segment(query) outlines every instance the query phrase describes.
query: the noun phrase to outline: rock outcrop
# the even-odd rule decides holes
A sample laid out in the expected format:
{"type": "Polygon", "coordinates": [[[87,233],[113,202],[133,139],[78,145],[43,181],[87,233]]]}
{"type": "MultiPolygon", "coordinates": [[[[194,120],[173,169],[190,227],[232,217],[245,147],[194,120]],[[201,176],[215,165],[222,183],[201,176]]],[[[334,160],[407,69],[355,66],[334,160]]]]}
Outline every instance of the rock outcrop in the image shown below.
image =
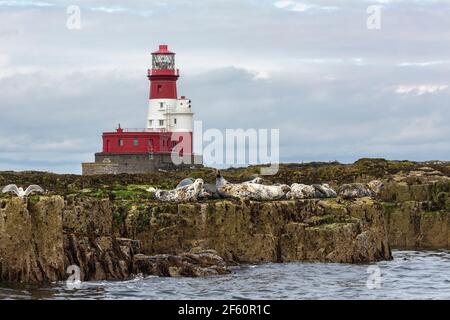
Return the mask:
{"type": "Polygon", "coordinates": [[[64,204],[62,197],[56,197],[44,198],[36,203],[19,198],[4,199],[0,200],[0,280],[7,282],[30,282],[55,281],[62,278],[64,271],[64,262],[62,218],[61,214],[64,204]]]}
{"type": "Polygon", "coordinates": [[[137,274],[144,273],[142,274],[170,277],[178,277],[182,276],[187,277],[201,277],[215,275],[221,275],[230,273],[224,260],[213,250],[194,253],[186,253],[179,255],[162,254],[153,256],[148,256],[141,254],[135,255],[134,260],[134,273],[137,274]]]}
{"type": "Polygon", "coordinates": [[[381,205],[366,198],[351,202],[338,203],[335,199],[323,200],[283,201],[262,202],[244,201],[236,202],[225,200],[196,204],[134,206],[127,212],[125,220],[127,236],[140,240],[142,252],[149,255],[167,253],[176,255],[186,251],[213,249],[228,262],[277,262],[300,261],[365,262],[390,259],[391,255],[385,231],[381,205]]]}
{"type": "Polygon", "coordinates": [[[0,280],[4,282],[47,282],[67,279],[66,271],[70,265],[80,269],[80,280],[107,280],[124,279],[138,273],[146,275],[175,276],[199,276],[223,274],[227,272],[226,263],[247,262],[326,261],[335,262],[366,262],[391,258],[380,205],[369,199],[360,199],[356,202],[338,202],[334,199],[324,200],[282,201],[263,202],[219,200],[202,203],[164,204],[155,201],[131,206],[128,201],[101,199],[83,196],[36,196],[28,199],[8,198],[0,199],[0,280]]]}
{"type": "Polygon", "coordinates": [[[383,202],[384,212],[389,241],[392,247],[403,249],[450,249],[450,179],[437,171],[426,167],[421,170],[416,170],[410,173],[396,175],[381,189],[380,198],[383,202]]]}
{"type": "Polygon", "coordinates": [[[0,282],[38,283],[65,280],[70,275],[65,272],[75,266],[80,272],[80,281],[99,280],[116,280],[125,279],[136,274],[166,276],[200,276],[226,274],[228,270],[223,260],[212,251],[171,255],[146,256],[140,253],[140,243],[136,240],[117,237],[112,234],[112,205],[108,199],[100,199],[70,196],[65,200],[59,196],[28,199],[12,198],[0,200],[0,282]]]}
{"type": "Polygon", "coordinates": [[[371,190],[367,184],[359,183],[354,183],[352,184],[345,184],[341,186],[338,190],[338,195],[343,198],[346,199],[352,199],[366,197],[371,197],[375,195],[375,193],[371,190]]]}
{"type": "MultiPolygon", "coordinates": [[[[62,175],[34,172],[0,172],[0,187],[13,183],[20,185],[40,184],[46,191],[45,195],[21,199],[0,193],[0,282],[47,282],[67,279],[67,266],[76,265],[80,267],[82,280],[123,279],[137,273],[167,276],[199,276],[226,272],[226,264],[240,262],[326,261],[335,262],[367,262],[391,258],[390,247],[408,249],[450,249],[450,163],[437,161],[422,163],[376,159],[362,159],[353,164],[323,163],[281,165],[278,174],[264,178],[264,185],[303,183],[310,186],[312,197],[316,197],[316,186],[328,184],[331,190],[338,190],[343,184],[352,185],[340,197],[331,199],[307,199],[260,201],[216,199],[219,193],[214,189],[215,173],[208,169],[200,169],[143,175],[91,176],[62,175]],[[189,203],[163,203],[155,199],[155,194],[147,191],[150,187],[171,190],[186,176],[204,180],[212,199],[200,196],[200,201],[189,203]],[[371,198],[365,197],[368,193],[364,188],[372,190],[371,198]]],[[[243,183],[259,172],[257,167],[228,169],[222,173],[233,183],[243,183]]]]}
{"type": "Polygon", "coordinates": [[[0,200],[0,280],[4,282],[53,282],[67,278],[66,271],[68,266],[75,265],[80,268],[82,280],[122,279],[130,275],[132,268],[130,250],[127,246],[111,236],[111,211],[105,211],[105,201],[92,201],[87,203],[75,205],[59,196],[40,197],[38,201],[34,198],[30,199],[12,198],[0,200]]]}

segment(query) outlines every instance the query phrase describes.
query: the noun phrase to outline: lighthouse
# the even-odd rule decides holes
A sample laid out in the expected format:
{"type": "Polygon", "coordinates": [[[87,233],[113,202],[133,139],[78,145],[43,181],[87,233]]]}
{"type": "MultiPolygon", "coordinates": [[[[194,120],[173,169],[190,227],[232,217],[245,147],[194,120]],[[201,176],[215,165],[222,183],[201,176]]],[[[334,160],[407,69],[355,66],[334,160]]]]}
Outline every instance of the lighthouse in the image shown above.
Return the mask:
{"type": "Polygon", "coordinates": [[[193,112],[190,100],[184,96],[179,97],[177,93],[177,82],[180,76],[179,71],[175,65],[175,53],[170,51],[167,45],[159,45],[158,50],[151,53],[151,67],[147,72],[147,76],[150,81],[149,100],[145,126],[141,129],[128,129],[118,126],[115,131],[102,133],[103,147],[102,151],[95,154],[95,163],[82,163],[82,171],[84,175],[99,174],[144,173],[162,169],[169,170],[181,167],[195,167],[202,166],[202,156],[193,154],[193,112]],[[173,162],[174,154],[181,156],[183,163],[173,162]]]}
{"type": "Polygon", "coordinates": [[[168,132],[172,133],[171,138],[171,147],[175,146],[179,143],[183,145],[182,152],[186,154],[192,153],[193,147],[193,115],[191,101],[184,96],[178,97],[177,92],[177,81],[179,78],[179,69],[176,68],[175,61],[175,53],[170,51],[167,45],[159,45],[159,49],[152,53],[152,68],[148,70],[148,78],[150,81],[149,103],[147,121],[147,130],[150,131],[168,132]]]}
{"type": "Polygon", "coordinates": [[[175,66],[175,53],[169,51],[167,45],[160,45],[158,51],[152,53],[152,69],[148,69],[148,77],[150,81],[150,95],[147,126],[148,130],[157,130],[171,132],[179,132],[192,133],[193,112],[191,106],[191,101],[184,96],[177,97],[177,81],[179,77],[179,71],[175,66]]]}

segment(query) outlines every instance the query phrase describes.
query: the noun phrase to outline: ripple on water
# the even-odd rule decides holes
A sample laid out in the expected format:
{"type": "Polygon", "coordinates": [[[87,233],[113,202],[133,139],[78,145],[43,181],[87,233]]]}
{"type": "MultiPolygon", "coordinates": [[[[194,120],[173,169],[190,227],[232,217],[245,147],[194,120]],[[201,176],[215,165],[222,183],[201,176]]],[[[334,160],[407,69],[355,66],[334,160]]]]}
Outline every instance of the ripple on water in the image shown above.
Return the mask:
{"type": "Polygon", "coordinates": [[[62,282],[46,287],[0,285],[0,299],[450,299],[450,293],[450,257],[450,251],[393,251],[394,260],[367,265],[359,265],[324,263],[301,263],[245,265],[233,268],[233,273],[229,275],[203,278],[162,278],[156,277],[136,278],[125,281],[104,281],[83,283],[80,289],[70,289],[62,282]],[[379,265],[382,274],[381,288],[374,290],[367,289],[368,273],[367,266],[379,265]]]}

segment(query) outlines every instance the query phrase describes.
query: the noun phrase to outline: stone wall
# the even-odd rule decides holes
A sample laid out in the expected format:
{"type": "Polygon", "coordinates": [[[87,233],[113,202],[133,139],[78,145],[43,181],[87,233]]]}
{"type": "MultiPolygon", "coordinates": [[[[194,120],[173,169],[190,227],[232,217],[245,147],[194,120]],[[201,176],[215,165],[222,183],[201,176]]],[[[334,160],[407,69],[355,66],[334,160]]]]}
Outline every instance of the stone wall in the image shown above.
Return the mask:
{"type": "Polygon", "coordinates": [[[82,174],[85,175],[95,175],[114,174],[119,174],[119,165],[114,163],[82,163],[82,174]]]}
{"type": "Polygon", "coordinates": [[[170,154],[154,154],[150,153],[146,154],[131,154],[127,153],[119,154],[113,154],[97,153],[95,156],[95,163],[82,163],[82,174],[85,175],[108,174],[119,174],[121,173],[136,174],[146,173],[156,171],[159,169],[168,170],[181,169],[191,167],[197,167],[202,166],[202,160],[201,156],[194,155],[190,156],[190,160],[191,164],[174,165],[170,154]]]}

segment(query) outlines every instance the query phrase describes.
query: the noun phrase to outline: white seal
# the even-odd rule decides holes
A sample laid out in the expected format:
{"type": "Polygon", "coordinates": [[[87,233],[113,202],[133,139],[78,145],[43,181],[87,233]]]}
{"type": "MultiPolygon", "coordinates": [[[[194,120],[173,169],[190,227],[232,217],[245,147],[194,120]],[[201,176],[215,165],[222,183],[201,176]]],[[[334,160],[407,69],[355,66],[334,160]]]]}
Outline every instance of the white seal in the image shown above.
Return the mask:
{"type": "Polygon", "coordinates": [[[218,194],[223,197],[229,197],[242,199],[257,200],[276,200],[284,198],[290,189],[290,187],[286,185],[265,185],[261,184],[262,180],[259,178],[254,179],[254,180],[236,184],[231,183],[226,180],[221,174],[219,170],[217,170],[216,175],[216,186],[218,194]]]}
{"type": "Polygon", "coordinates": [[[155,193],[155,196],[158,200],[166,202],[183,202],[196,201],[203,190],[204,183],[203,179],[197,179],[191,184],[185,185],[169,191],[157,189],[155,193]]]}
{"type": "Polygon", "coordinates": [[[337,193],[327,184],[319,185],[321,184],[308,185],[295,183],[290,186],[290,192],[286,195],[290,199],[302,199],[325,198],[333,198],[337,197],[337,193]]]}

